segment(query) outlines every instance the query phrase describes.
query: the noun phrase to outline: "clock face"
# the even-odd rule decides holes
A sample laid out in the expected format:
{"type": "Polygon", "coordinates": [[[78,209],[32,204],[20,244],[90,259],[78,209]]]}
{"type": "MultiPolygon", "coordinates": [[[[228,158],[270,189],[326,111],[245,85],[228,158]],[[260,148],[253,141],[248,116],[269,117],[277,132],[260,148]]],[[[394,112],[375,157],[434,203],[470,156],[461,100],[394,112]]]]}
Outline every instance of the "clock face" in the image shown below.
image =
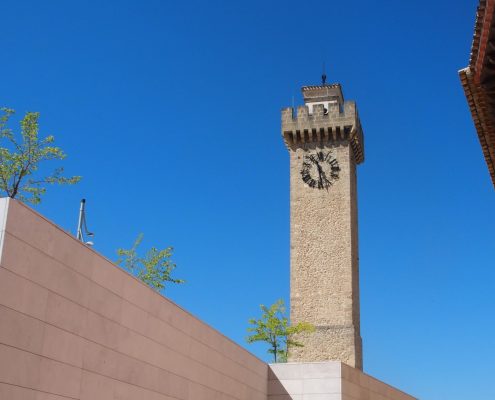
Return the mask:
{"type": "Polygon", "coordinates": [[[304,156],[301,172],[301,177],[306,184],[312,188],[323,189],[328,189],[339,177],[340,168],[337,159],[333,157],[331,152],[318,151],[304,156]]]}

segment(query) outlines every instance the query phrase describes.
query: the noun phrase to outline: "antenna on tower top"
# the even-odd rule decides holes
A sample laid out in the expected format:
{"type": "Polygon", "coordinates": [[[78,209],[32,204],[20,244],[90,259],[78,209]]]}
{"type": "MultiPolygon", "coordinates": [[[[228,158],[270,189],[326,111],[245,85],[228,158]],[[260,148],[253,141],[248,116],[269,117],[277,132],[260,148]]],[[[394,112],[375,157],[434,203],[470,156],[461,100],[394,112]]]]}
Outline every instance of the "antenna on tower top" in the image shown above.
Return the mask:
{"type": "Polygon", "coordinates": [[[326,84],[326,79],[327,79],[325,67],[325,62],[323,62],[322,77],[321,75],[322,82],[322,86],[325,86],[326,84]]]}

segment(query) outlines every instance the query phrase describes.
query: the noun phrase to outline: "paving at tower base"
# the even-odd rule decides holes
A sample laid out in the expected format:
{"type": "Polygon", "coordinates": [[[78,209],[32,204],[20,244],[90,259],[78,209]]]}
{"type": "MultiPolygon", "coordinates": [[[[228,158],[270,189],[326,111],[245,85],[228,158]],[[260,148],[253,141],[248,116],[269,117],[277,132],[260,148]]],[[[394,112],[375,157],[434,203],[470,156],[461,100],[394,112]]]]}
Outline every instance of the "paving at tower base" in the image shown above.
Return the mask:
{"type": "Polygon", "coordinates": [[[360,326],[357,204],[357,165],[364,161],[364,137],[355,102],[345,101],[339,84],[323,84],[303,87],[304,106],[282,109],[282,136],[289,152],[290,161],[291,243],[290,250],[291,322],[307,321],[315,326],[315,332],[297,337],[305,345],[290,354],[288,364],[267,364],[161,295],[31,209],[13,199],[0,199],[0,400],[136,400],[397,400],[406,400],[415,398],[364,373],[360,326]]]}

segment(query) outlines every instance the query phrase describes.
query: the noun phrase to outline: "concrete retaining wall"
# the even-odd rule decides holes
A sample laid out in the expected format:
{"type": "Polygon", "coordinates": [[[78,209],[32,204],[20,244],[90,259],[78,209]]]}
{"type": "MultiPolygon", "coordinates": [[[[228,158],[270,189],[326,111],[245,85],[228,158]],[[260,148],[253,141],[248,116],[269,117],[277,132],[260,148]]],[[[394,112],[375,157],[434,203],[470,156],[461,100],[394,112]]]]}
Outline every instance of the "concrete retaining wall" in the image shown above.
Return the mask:
{"type": "Polygon", "coordinates": [[[266,400],[268,366],[239,346],[122,270],[29,208],[15,201],[0,199],[0,333],[0,400],[61,400],[68,399],[91,400],[170,400],[175,399],[266,400]]]}
{"type": "Polygon", "coordinates": [[[0,199],[0,400],[294,400],[410,400],[414,398],[359,371],[339,362],[294,363],[267,365],[233,342],[119,268],[29,208],[13,200],[0,199]]]}

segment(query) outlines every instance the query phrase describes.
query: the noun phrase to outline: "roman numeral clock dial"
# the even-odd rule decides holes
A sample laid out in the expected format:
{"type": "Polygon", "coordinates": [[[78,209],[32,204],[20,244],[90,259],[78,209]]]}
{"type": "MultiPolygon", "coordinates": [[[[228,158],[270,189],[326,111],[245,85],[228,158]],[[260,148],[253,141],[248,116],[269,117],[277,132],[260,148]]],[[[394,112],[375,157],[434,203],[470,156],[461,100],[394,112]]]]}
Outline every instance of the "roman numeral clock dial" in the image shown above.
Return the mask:
{"type": "Polygon", "coordinates": [[[328,189],[339,177],[340,168],[337,159],[333,156],[331,152],[326,152],[320,151],[315,153],[309,154],[304,156],[301,172],[301,176],[304,182],[311,188],[324,189],[328,189]]]}

